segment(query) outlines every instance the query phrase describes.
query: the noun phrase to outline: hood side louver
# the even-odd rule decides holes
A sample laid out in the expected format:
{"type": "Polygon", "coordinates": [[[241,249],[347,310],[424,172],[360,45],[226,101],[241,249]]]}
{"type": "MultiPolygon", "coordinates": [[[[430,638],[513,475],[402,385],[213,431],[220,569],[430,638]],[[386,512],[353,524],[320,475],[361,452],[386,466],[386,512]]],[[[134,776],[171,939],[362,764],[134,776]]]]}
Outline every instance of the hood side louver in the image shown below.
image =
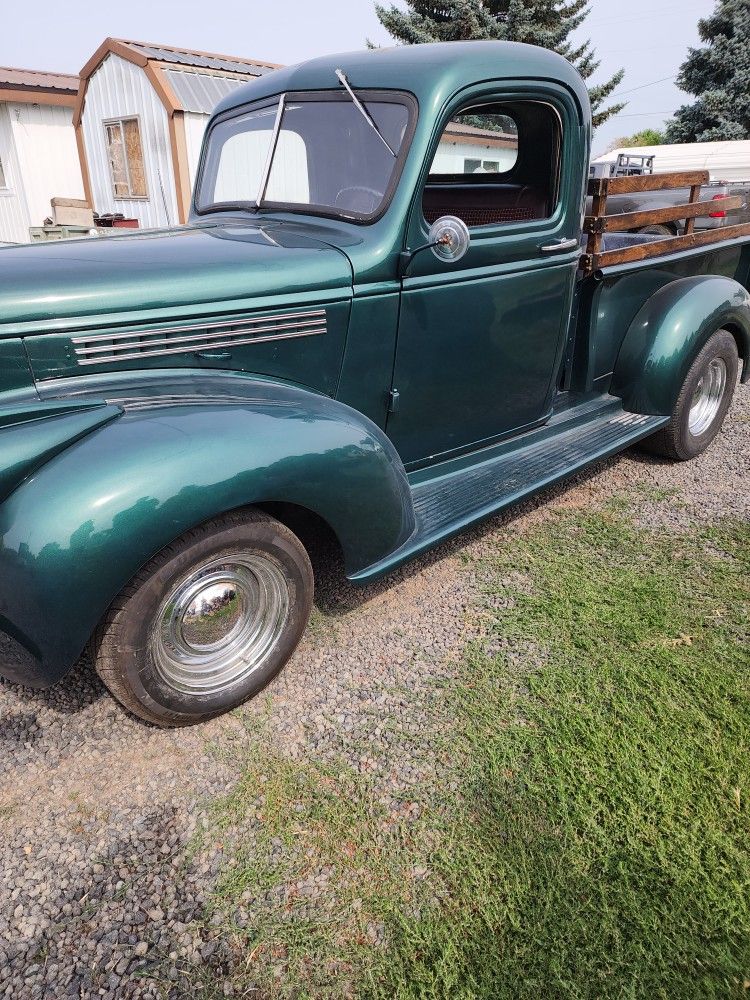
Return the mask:
{"type": "Polygon", "coordinates": [[[326,309],[300,311],[186,326],[93,334],[71,338],[78,366],[100,365],[146,358],[198,352],[279,340],[325,334],[327,329],[326,309]]]}

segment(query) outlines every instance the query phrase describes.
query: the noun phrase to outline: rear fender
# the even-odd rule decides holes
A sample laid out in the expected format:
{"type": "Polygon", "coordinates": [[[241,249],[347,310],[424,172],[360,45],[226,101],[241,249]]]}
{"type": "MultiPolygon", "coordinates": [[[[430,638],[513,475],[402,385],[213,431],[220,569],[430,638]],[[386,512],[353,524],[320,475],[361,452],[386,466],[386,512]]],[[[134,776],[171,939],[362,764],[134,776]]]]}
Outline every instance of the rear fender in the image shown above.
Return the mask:
{"type": "Polygon", "coordinates": [[[413,531],[414,519],[407,480],[400,459],[386,437],[372,422],[348,406],[305,390],[249,378],[228,376],[193,380],[169,391],[107,400],[122,407],[123,414],[57,454],[0,504],[0,630],[31,654],[16,671],[0,655],[0,673],[23,683],[45,686],[57,681],[76,660],[111,602],[149,558],[189,528],[227,511],[262,502],[290,502],[315,512],[329,524],[341,543],[348,573],[352,575],[400,546],[413,531]],[[209,380],[214,387],[212,396],[205,389],[209,380]]]}
{"type": "Polygon", "coordinates": [[[750,294],[732,278],[717,276],[695,276],[677,280],[662,287],[642,307],[627,331],[616,362],[610,392],[622,398],[625,409],[638,413],[667,416],[671,414],[688,371],[694,359],[713,333],[727,327],[735,336],[743,363],[742,382],[750,379],[750,294]]]}

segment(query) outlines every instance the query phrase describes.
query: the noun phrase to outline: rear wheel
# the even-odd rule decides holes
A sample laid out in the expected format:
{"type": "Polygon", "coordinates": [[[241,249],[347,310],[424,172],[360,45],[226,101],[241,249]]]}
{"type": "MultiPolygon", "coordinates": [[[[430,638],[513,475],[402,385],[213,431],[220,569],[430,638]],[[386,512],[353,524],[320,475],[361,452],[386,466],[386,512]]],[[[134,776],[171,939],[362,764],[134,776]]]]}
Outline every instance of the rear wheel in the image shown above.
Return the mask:
{"type": "Polygon", "coordinates": [[[638,232],[644,234],[659,235],[665,238],[676,235],[675,231],[664,225],[656,224],[641,228],[638,232]]]}
{"type": "Polygon", "coordinates": [[[164,726],[182,726],[197,723],[232,709],[260,691],[288,660],[304,632],[312,605],[313,575],[308,555],[298,538],[280,522],[259,511],[228,514],[190,531],[164,549],[146,565],[110,608],[95,637],[95,668],[113,695],[127,708],[145,720],[164,726]]]}
{"type": "Polygon", "coordinates": [[[710,445],[720,430],[732,400],[737,378],[739,362],[737,346],[732,334],[725,330],[719,330],[709,340],[697,356],[686,377],[671,416],[670,423],[642,443],[647,450],[677,460],[688,460],[698,456],[710,445]]]}

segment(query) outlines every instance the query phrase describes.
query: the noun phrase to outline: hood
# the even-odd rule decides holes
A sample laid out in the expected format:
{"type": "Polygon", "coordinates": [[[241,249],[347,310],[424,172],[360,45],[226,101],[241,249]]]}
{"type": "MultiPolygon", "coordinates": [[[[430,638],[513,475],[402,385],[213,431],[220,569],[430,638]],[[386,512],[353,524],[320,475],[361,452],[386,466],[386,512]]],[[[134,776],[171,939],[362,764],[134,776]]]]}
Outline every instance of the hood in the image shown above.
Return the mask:
{"type": "Polygon", "coordinates": [[[51,330],[58,332],[104,317],[174,309],[183,315],[195,308],[263,298],[297,298],[301,295],[351,287],[352,279],[350,262],[343,252],[305,233],[304,226],[272,221],[255,224],[222,222],[85,239],[0,248],[0,337],[51,330]]]}

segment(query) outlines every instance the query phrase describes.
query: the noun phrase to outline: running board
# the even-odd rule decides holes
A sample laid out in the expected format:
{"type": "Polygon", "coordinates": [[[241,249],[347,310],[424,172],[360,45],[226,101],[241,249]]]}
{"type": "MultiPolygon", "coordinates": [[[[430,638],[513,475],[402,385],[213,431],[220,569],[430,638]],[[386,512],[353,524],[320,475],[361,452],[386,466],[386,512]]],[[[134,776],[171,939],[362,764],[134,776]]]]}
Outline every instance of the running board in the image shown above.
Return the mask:
{"type": "Polygon", "coordinates": [[[548,426],[525,434],[512,449],[472,465],[412,484],[412,498],[416,522],[415,531],[405,544],[384,559],[352,575],[350,579],[356,582],[365,582],[388,572],[427,549],[459,532],[470,525],[563,480],[596,461],[611,456],[653,433],[668,422],[668,417],[633,414],[607,404],[582,422],[570,421],[571,426],[550,434],[548,426]]]}

